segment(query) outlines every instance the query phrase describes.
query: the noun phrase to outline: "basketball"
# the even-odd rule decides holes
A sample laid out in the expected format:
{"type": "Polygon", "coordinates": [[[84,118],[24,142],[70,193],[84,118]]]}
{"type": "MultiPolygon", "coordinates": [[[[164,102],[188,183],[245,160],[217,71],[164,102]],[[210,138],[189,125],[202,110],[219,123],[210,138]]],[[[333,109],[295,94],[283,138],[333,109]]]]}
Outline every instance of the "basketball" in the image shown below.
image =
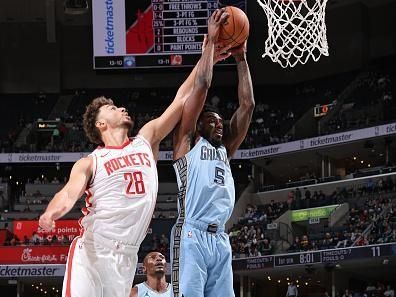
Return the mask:
{"type": "Polygon", "coordinates": [[[245,42],[249,35],[249,21],[245,13],[240,9],[236,7],[232,6],[227,6],[226,10],[229,15],[228,19],[222,26],[220,30],[218,41],[226,46],[231,44],[231,48],[237,47],[245,42]]]}

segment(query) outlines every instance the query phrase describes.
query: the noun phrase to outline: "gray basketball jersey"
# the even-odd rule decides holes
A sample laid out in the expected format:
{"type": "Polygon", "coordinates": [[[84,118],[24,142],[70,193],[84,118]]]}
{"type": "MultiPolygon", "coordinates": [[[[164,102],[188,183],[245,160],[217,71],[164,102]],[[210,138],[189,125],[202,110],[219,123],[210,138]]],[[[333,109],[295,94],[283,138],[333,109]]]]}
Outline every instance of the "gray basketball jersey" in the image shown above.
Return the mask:
{"type": "Polygon", "coordinates": [[[172,291],[172,287],[169,283],[168,286],[167,291],[163,293],[159,293],[152,290],[146,283],[147,282],[142,282],[144,283],[136,284],[138,285],[134,286],[138,288],[138,297],[173,297],[172,291]]]}
{"type": "Polygon", "coordinates": [[[205,139],[202,137],[186,155],[179,159],[174,163],[179,191],[178,198],[179,218],[184,218],[196,220],[209,224],[213,223],[223,227],[232,213],[235,201],[235,192],[234,183],[228,158],[226,149],[223,145],[217,148],[213,146],[205,139]]]}

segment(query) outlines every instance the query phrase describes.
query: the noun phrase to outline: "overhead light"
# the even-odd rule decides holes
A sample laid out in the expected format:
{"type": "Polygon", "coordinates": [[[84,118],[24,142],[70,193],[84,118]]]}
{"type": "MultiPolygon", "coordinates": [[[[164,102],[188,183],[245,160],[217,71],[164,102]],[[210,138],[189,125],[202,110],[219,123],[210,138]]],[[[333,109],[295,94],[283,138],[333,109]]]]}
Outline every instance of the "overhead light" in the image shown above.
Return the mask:
{"type": "Polygon", "coordinates": [[[356,160],[358,158],[355,156],[353,156],[353,160],[356,160]]]}
{"type": "Polygon", "coordinates": [[[268,276],[268,280],[271,280],[271,278],[272,277],[268,276]]]}
{"type": "Polygon", "coordinates": [[[278,280],[278,283],[281,283],[281,280],[278,280]]]}
{"type": "Polygon", "coordinates": [[[359,162],[362,164],[365,162],[362,160],[359,162]]]}
{"type": "Polygon", "coordinates": [[[286,279],[288,282],[290,280],[288,276],[286,279]]]}
{"type": "Polygon", "coordinates": [[[369,167],[371,167],[371,164],[366,165],[369,167]]]}
{"type": "Polygon", "coordinates": [[[308,282],[305,282],[305,285],[308,286],[308,282]]]}

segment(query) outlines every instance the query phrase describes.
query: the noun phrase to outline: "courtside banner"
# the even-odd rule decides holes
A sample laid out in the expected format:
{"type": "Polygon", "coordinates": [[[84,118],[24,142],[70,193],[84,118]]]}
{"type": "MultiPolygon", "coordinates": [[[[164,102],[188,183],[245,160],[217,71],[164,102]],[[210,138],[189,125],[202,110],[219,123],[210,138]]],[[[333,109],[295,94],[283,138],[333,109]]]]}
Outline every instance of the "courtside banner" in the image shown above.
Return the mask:
{"type": "Polygon", "coordinates": [[[64,264],[66,263],[69,247],[70,246],[16,246],[8,247],[2,246],[4,247],[0,247],[0,265],[9,264],[64,264]]]}
{"type": "Polygon", "coordinates": [[[77,152],[79,153],[18,153],[0,154],[0,163],[63,163],[67,162],[71,163],[75,162],[81,158],[86,156],[90,153],[77,152]]]}
{"type": "Polygon", "coordinates": [[[56,264],[54,265],[0,265],[0,278],[28,277],[63,277],[65,272],[65,264],[56,264]]]}
{"type": "MultiPolygon", "coordinates": [[[[238,150],[233,157],[233,159],[253,159],[263,157],[278,155],[285,153],[295,152],[340,144],[387,135],[396,134],[396,123],[393,123],[384,125],[350,131],[305,139],[284,143],[259,148],[251,149],[238,150]]],[[[74,162],[83,157],[87,156],[89,153],[14,153],[4,154],[0,154],[0,163],[45,163],[49,162],[53,163],[70,162],[74,162]]],[[[173,161],[173,155],[172,151],[160,151],[158,161],[173,161]]]]}
{"type": "Polygon", "coordinates": [[[396,123],[393,123],[384,125],[361,129],[339,133],[299,140],[260,148],[243,150],[238,150],[233,158],[236,159],[251,159],[286,153],[323,147],[340,144],[381,136],[396,134],[396,123]]]}
{"type": "Polygon", "coordinates": [[[124,55],[126,51],[125,24],[125,0],[96,0],[92,2],[93,35],[94,52],[94,56],[124,55]]]}
{"type": "Polygon", "coordinates": [[[33,232],[36,232],[42,241],[46,237],[50,242],[53,236],[57,236],[59,242],[62,240],[65,234],[71,242],[76,236],[80,235],[81,231],[81,227],[78,222],[78,220],[60,220],[56,221],[55,226],[50,232],[46,232],[41,228],[39,228],[38,221],[18,220],[13,221],[14,229],[14,233],[22,242],[25,235],[27,238],[31,239],[33,232]]]}

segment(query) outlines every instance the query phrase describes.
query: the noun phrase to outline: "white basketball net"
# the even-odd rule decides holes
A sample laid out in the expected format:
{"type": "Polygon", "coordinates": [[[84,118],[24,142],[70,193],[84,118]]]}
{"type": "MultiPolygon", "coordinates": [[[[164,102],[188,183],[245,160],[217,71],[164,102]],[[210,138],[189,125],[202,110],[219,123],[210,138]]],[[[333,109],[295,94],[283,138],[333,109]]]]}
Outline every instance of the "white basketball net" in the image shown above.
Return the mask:
{"type": "Polygon", "coordinates": [[[325,11],[327,0],[257,0],[261,7],[263,8],[268,20],[268,37],[265,43],[265,51],[262,57],[268,56],[275,62],[279,63],[284,68],[293,67],[298,63],[305,64],[311,56],[316,63],[322,55],[328,56],[328,47],[326,35],[325,11]]]}

